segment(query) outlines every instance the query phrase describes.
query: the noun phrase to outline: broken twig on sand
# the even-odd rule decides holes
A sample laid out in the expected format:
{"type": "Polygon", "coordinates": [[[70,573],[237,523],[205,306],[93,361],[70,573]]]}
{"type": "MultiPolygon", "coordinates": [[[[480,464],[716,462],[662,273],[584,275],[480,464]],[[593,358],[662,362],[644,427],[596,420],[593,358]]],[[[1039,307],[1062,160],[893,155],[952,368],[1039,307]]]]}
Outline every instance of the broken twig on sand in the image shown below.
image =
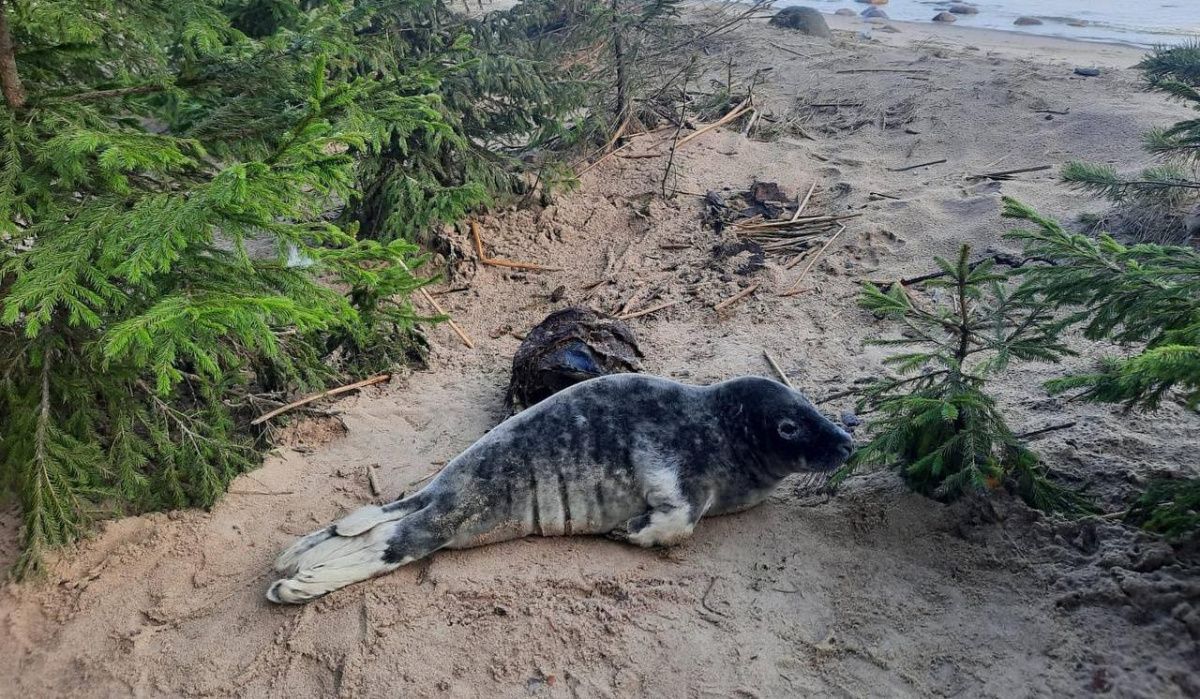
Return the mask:
{"type": "MultiPolygon", "coordinates": [[[[474,349],[474,343],[470,338],[446,312],[442,308],[438,302],[433,297],[426,288],[422,287],[418,290],[438,315],[445,316],[448,324],[466,346],[470,349],[474,349]]],[[[402,261],[399,261],[400,266],[406,271],[411,273],[411,269],[402,261]]]]}
{"type": "Polygon", "coordinates": [[[945,158],[936,160],[899,168],[888,168],[888,171],[895,172],[902,172],[933,165],[946,163],[947,159],[945,158]]]}
{"type": "Polygon", "coordinates": [[[393,375],[390,373],[384,373],[356,382],[324,391],[285,405],[266,413],[251,421],[250,425],[257,425],[267,421],[277,416],[326,397],[331,397],[389,380],[393,375]]]}
{"type": "Polygon", "coordinates": [[[789,378],[768,350],[764,349],[763,352],[765,359],[781,380],[786,385],[790,388],[795,389],[795,387],[789,378]]]}
{"type": "Polygon", "coordinates": [[[873,68],[869,69],[849,69],[836,71],[837,74],[877,73],[928,73],[933,72],[929,69],[903,69],[881,68],[873,68]]]}
{"type": "Polygon", "coordinates": [[[1052,432],[1071,428],[1077,425],[1077,421],[1070,421],[1063,423],[1057,424],[1015,435],[1016,439],[1028,439],[1052,432]]]}
{"type": "Polygon", "coordinates": [[[675,146],[676,149],[683,146],[690,141],[709,131],[713,130],[733,121],[751,108],[749,105],[750,98],[748,97],[740,103],[724,116],[712,123],[698,129],[679,140],[675,146]]]}
{"type": "Polygon", "coordinates": [[[782,46],[774,42],[767,41],[766,43],[779,50],[795,56],[811,60],[813,56],[782,46]]]}
{"type": "Polygon", "coordinates": [[[863,216],[862,212],[853,214],[831,215],[825,215],[786,220],[778,220],[747,224],[735,222],[734,226],[740,230],[747,231],[755,231],[782,228],[801,227],[829,223],[863,216]]]}
{"type": "Polygon", "coordinates": [[[649,308],[634,312],[624,314],[616,316],[616,320],[627,320],[647,315],[672,306],[676,305],[682,301],[676,300],[674,301],[666,302],[649,308]]]}
{"type": "Polygon", "coordinates": [[[996,172],[987,173],[972,175],[968,175],[966,179],[1008,179],[1012,175],[1031,172],[1043,171],[1051,168],[1051,165],[1036,166],[996,172]]]}
{"type": "Polygon", "coordinates": [[[535,271],[561,271],[557,268],[549,267],[534,263],[517,262],[501,258],[491,258],[487,257],[484,251],[479,223],[473,220],[470,225],[475,244],[477,255],[481,263],[485,265],[535,271]]]}
{"type": "Polygon", "coordinates": [[[816,188],[816,182],[815,179],[807,193],[803,199],[799,204],[796,211],[790,220],[794,222],[798,220],[805,209],[816,188]]]}
{"type": "Polygon", "coordinates": [[[780,296],[792,296],[801,292],[797,288],[804,279],[815,264],[823,255],[826,251],[846,229],[846,225],[842,225],[830,238],[811,258],[808,263],[802,270],[800,274],[784,294],[783,292],[780,296]]]}
{"type": "Polygon", "coordinates": [[[380,496],[381,491],[375,471],[376,465],[374,464],[370,464],[366,466],[367,479],[370,491],[373,496],[380,496]]]}
{"type": "Polygon", "coordinates": [[[718,312],[722,311],[755,292],[761,285],[759,282],[755,282],[731,297],[715,305],[714,310],[718,312]]]}
{"type": "Polygon", "coordinates": [[[634,143],[631,139],[624,144],[612,150],[606,152],[594,161],[575,174],[577,178],[585,174],[601,164],[611,157],[619,153],[630,146],[634,143]]]}

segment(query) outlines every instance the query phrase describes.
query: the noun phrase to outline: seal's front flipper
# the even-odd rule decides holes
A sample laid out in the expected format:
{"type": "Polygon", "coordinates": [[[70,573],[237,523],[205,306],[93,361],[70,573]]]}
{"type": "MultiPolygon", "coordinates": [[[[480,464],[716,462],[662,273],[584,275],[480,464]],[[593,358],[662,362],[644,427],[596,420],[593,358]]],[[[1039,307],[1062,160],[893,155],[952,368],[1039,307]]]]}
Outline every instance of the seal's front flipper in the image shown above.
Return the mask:
{"type": "Polygon", "coordinates": [[[699,518],[699,514],[693,514],[697,509],[686,502],[676,506],[661,506],[651,511],[630,519],[627,523],[609,534],[614,537],[642,547],[670,546],[680,543],[691,535],[695,525],[699,518]]]}

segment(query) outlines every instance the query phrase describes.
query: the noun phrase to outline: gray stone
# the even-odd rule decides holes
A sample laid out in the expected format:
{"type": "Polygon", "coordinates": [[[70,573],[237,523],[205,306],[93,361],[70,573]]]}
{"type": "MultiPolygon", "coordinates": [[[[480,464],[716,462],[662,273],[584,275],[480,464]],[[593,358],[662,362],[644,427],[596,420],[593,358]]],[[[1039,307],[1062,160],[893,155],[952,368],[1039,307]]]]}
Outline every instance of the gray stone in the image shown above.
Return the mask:
{"type": "Polygon", "coordinates": [[[956,21],[957,17],[949,12],[941,12],[933,17],[933,21],[938,22],[948,23],[952,23],[956,21]]]}
{"type": "Polygon", "coordinates": [[[834,14],[838,16],[850,16],[852,17],[857,16],[854,10],[847,8],[839,8],[834,14]]]}
{"type": "Polygon", "coordinates": [[[949,11],[950,13],[962,15],[970,15],[978,13],[978,8],[971,5],[959,3],[950,4],[949,11]]]}
{"type": "Polygon", "coordinates": [[[1043,21],[1035,17],[1023,16],[1018,18],[1014,21],[1014,25],[1021,26],[1027,26],[1042,25],[1043,21]]]}
{"type": "Polygon", "coordinates": [[[868,18],[889,19],[888,15],[882,10],[876,7],[872,6],[861,12],[862,17],[868,18]]]}
{"type": "Polygon", "coordinates": [[[1200,210],[1193,211],[1193,212],[1184,219],[1183,224],[1186,232],[1189,237],[1200,238],[1200,210]]]}
{"type": "Polygon", "coordinates": [[[769,20],[771,25],[794,30],[807,35],[825,38],[831,38],[832,34],[824,18],[820,12],[812,8],[804,7],[786,7],[769,20]]]}
{"type": "Polygon", "coordinates": [[[1100,75],[1101,73],[1100,69],[1092,67],[1076,67],[1073,72],[1077,75],[1089,77],[1095,77],[1100,75]]]}

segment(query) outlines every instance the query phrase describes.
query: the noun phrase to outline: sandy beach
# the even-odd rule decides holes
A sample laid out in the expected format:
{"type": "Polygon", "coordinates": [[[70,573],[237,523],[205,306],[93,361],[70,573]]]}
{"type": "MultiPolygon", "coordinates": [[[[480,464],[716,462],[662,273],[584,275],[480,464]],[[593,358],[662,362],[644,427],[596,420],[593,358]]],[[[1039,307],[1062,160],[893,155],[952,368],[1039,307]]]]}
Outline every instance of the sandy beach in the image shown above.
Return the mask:
{"type": "MultiPolygon", "coordinates": [[[[1145,163],[1140,134],[1191,113],[1140,87],[1140,49],[950,26],[888,23],[861,39],[858,20],[832,16],[833,40],[809,38],[756,20],[705,42],[708,60],[730,61],[734,81],[760,76],[754,95],[763,120],[757,130],[714,129],[679,151],[663,198],[664,158],[612,157],[581,177],[581,187],[544,208],[496,212],[480,219],[490,254],[559,268],[546,274],[478,266],[464,228],[450,234],[461,254],[437,298],[478,346],[467,350],[447,325],[432,328],[430,366],[331,405],[341,416],[291,426],[262,469],[242,476],[212,512],[186,511],[115,520],[52,566],[49,579],[0,589],[0,696],[223,696],[468,697],[1083,696],[1200,696],[1200,556],[1173,557],[1167,545],[1108,520],[1055,522],[1008,498],[947,506],[907,492],[892,472],[864,472],[830,498],[788,483],[758,510],[703,521],[690,542],[667,551],[642,550],[599,539],[529,539],[475,550],[447,552],[300,608],[270,605],[263,597],[274,555],[291,540],[372,499],[364,469],[376,463],[385,494],[408,492],[504,417],[503,395],[517,338],[555,308],[580,303],[608,312],[676,303],[632,320],[649,372],[701,384],[745,374],[770,375],[764,350],[814,399],[833,394],[881,371],[882,350],[862,342],[892,331],[855,306],[860,283],[923,274],[966,241],[978,252],[1009,250],[999,196],[1011,195],[1067,222],[1105,207],[1056,181],[1062,163],[1079,158],[1133,169],[1145,163]],[[813,211],[859,214],[801,281],[802,294],[780,297],[800,273],[769,257],[764,268],[747,271],[745,256],[713,254],[735,238],[702,225],[702,192],[745,189],[755,180],[775,182],[795,196],[816,183],[813,211]],[[1045,166],[1005,181],[968,179],[971,174],[1045,166]],[[756,290],[721,313],[713,307],[756,283],[756,290]],[[1079,66],[1100,67],[1099,78],[1073,74],[1079,66]],[[567,291],[559,303],[545,298],[560,285],[567,291]]],[[[998,394],[1015,430],[1072,420],[1077,424],[1033,443],[1050,464],[1112,511],[1149,475],[1196,468],[1194,418],[1176,406],[1141,415],[1049,398],[1038,386],[1064,368],[1022,362],[1002,379],[998,394]]],[[[14,556],[16,524],[11,512],[0,520],[0,559],[14,556]]],[[[623,155],[647,153],[659,137],[641,135],[623,155]]],[[[1080,368],[1108,349],[1078,343],[1080,368]]],[[[821,405],[834,415],[853,406],[848,397],[821,405]]]]}

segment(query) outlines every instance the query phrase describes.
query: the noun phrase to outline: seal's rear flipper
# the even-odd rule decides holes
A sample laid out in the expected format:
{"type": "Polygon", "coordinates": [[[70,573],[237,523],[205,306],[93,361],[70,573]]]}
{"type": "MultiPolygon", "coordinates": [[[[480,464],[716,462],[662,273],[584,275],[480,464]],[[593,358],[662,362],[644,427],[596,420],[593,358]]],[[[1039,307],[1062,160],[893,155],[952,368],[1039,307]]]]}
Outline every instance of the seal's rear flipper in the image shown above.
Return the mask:
{"type": "Polygon", "coordinates": [[[319,544],[336,537],[357,537],[384,523],[399,520],[425,507],[427,499],[419,494],[381,506],[372,505],[360,508],[331,525],[301,538],[279,555],[274,564],[275,571],[284,575],[291,575],[299,569],[301,557],[319,544]]]}
{"type": "Polygon", "coordinates": [[[325,539],[296,554],[288,561],[289,568],[281,571],[285,576],[271,585],[266,596],[272,602],[297,604],[306,602],[353,583],[386,573],[443,547],[450,541],[432,525],[439,520],[432,507],[398,517],[395,512],[386,513],[389,518],[354,536],[343,536],[335,532],[339,525],[330,526],[326,531],[333,531],[325,539]]]}
{"type": "Polygon", "coordinates": [[[336,522],[333,526],[338,536],[357,536],[380,524],[401,519],[424,508],[428,502],[428,498],[419,492],[411,496],[380,506],[371,505],[360,508],[336,522]]]}

